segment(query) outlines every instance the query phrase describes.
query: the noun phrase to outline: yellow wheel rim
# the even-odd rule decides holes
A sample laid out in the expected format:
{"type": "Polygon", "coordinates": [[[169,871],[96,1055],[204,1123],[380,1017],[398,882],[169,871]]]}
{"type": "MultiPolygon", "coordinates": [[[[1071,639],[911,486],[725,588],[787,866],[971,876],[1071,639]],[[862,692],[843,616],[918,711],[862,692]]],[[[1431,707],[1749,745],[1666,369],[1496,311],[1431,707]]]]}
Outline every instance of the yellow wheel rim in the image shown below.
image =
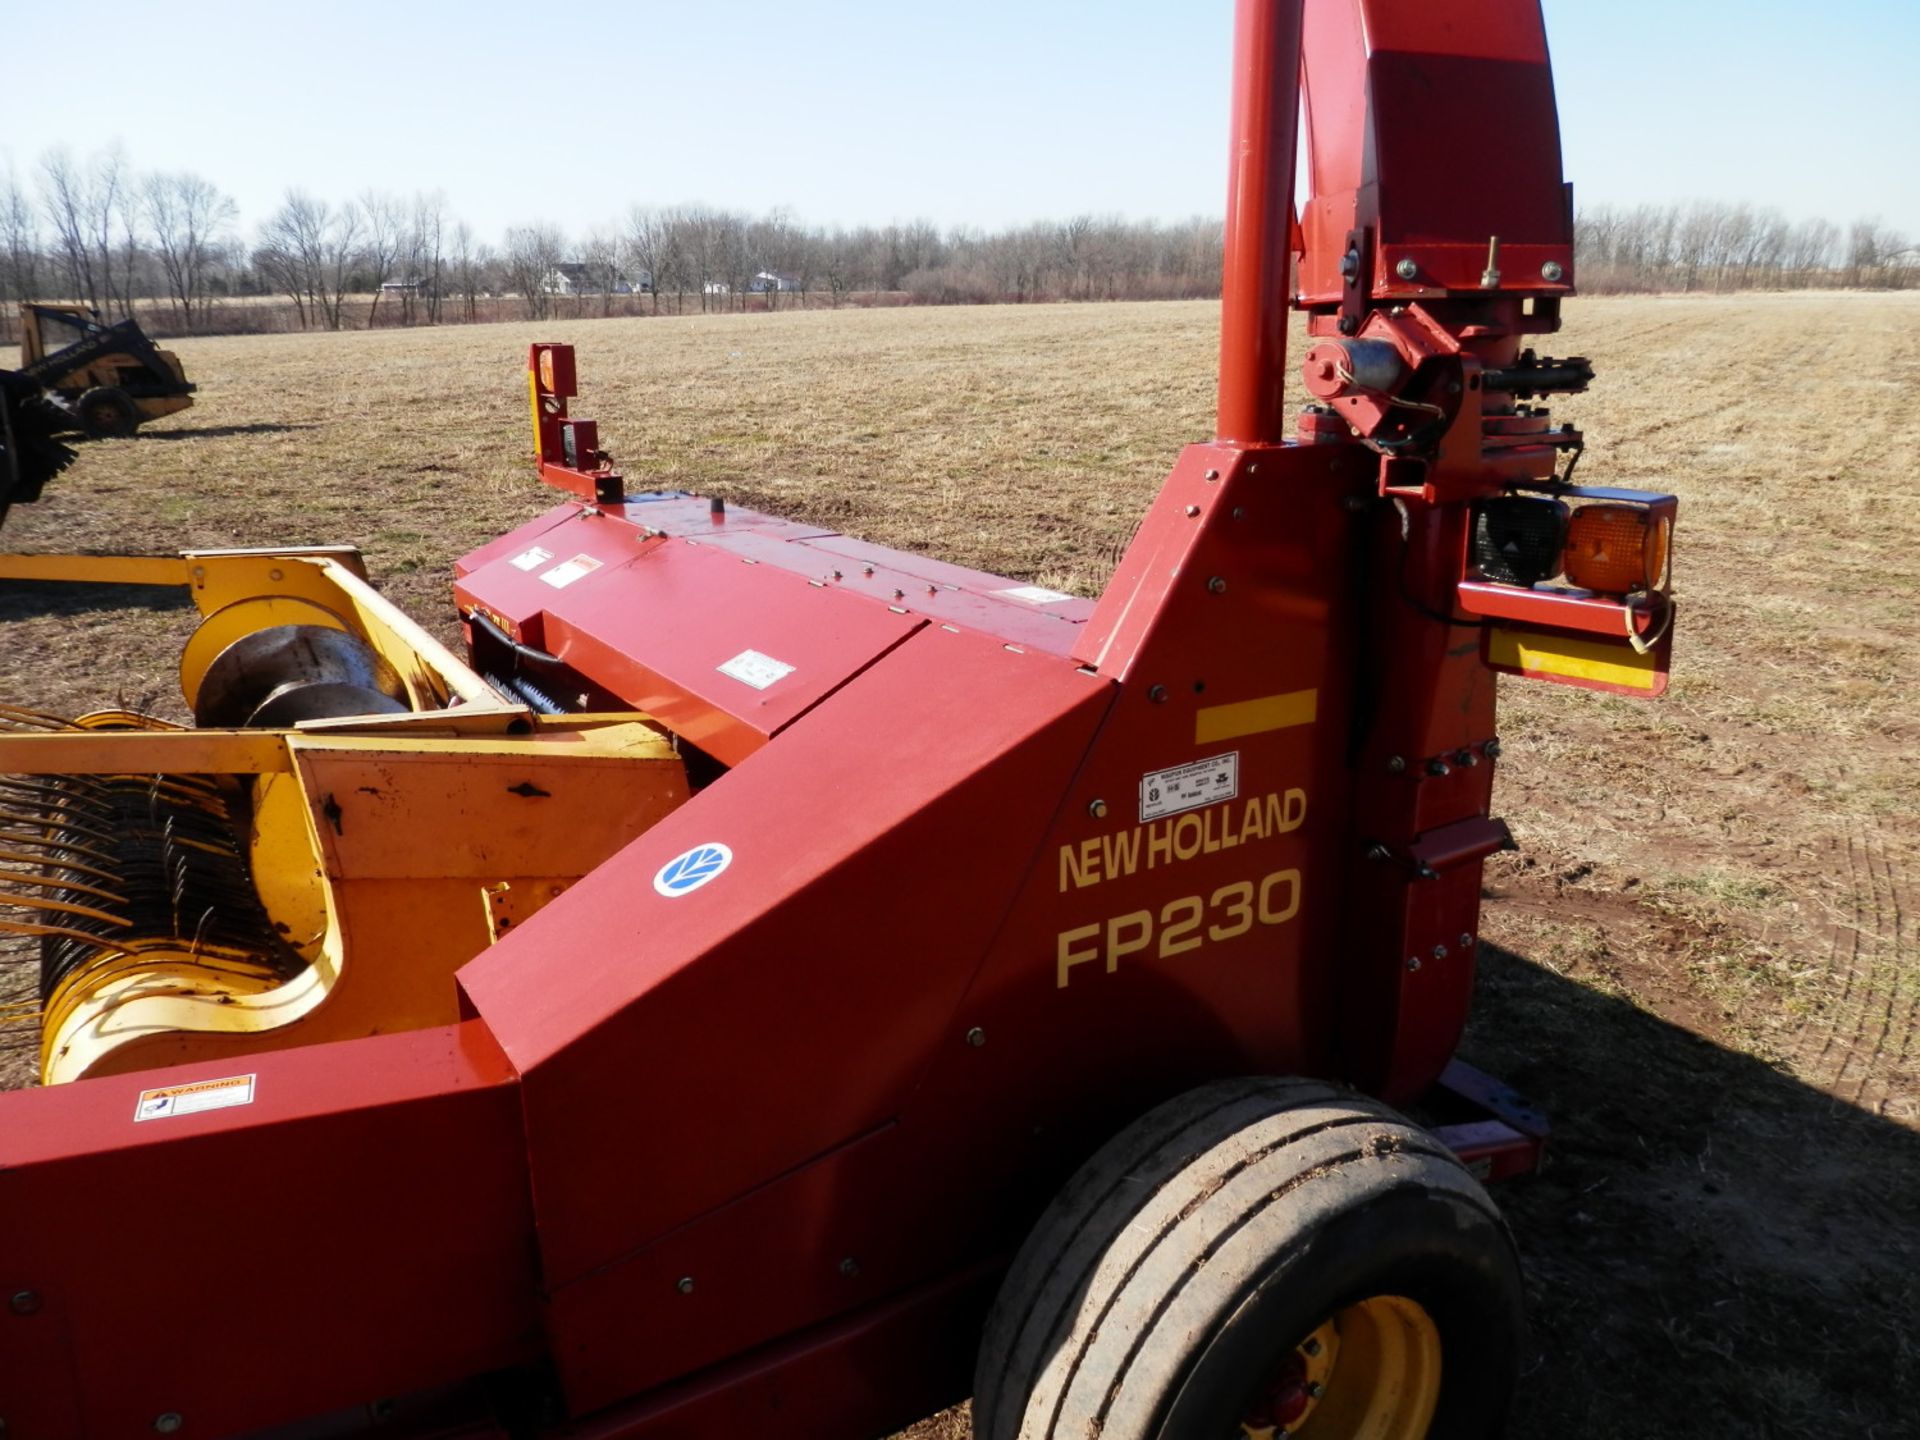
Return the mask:
{"type": "Polygon", "coordinates": [[[1439,1330],[1423,1306],[1403,1296],[1373,1296],[1340,1310],[1282,1360],[1269,1393],[1261,1400],[1259,1415],[1242,1422],[1241,1431],[1248,1440],[1419,1440],[1427,1435],[1439,1399],[1442,1357],[1439,1330]]]}

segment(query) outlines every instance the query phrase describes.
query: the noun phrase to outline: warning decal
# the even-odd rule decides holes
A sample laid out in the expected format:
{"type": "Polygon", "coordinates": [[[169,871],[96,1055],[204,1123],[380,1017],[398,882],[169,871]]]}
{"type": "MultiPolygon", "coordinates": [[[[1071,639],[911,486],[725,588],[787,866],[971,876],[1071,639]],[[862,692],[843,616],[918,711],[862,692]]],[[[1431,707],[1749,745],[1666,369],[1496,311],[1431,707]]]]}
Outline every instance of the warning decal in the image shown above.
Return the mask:
{"type": "Polygon", "coordinates": [[[510,562],[514,567],[524,572],[531,572],[553,558],[551,551],[539,546],[535,546],[512,558],[510,562]]]}
{"type": "Polygon", "coordinates": [[[999,595],[1037,605],[1056,603],[1075,599],[1072,595],[1043,587],[1028,585],[1007,588],[994,592],[999,595]]]}
{"type": "Polygon", "coordinates": [[[253,1103],[256,1074],[243,1075],[144,1090],[137,1096],[135,1122],[179,1116],[253,1103]]]}
{"type": "Polygon", "coordinates": [[[1144,822],[1238,797],[1238,751],[1143,775],[1140,784],[1140,820],[1144,822]]]}
{"type": "Polygon", "coordinates": [[[545,583],[557,589],[565,588],[601,567],[603,562],[593,556],[582,553],[541,574],[539,578],[545,583]]]}
{"type": "Polygon", "coordinates": [[[749,648],[715,668],[722,673],[758,690],[764,690],[780,679],[792,673],[795,667],[749,648]]]}

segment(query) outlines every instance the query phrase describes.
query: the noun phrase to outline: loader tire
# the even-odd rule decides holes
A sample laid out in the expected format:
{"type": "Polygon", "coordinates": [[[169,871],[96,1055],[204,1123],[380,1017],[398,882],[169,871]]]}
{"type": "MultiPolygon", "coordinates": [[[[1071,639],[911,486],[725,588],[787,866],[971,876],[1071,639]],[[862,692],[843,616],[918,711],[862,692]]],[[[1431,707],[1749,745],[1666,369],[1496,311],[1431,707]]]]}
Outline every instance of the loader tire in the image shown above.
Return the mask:
{"type": "Polygon", "coordinates": [[[75,405],[75,415],[82,431],[91,439],[122,438],[133,435],[139,423],[139,414],[132,398],[119,388],[103,386],[90,389],[83,393],[75,405]]]}
{"type": "Polygon", "coordinates": [[[987,1323],[974,1381],[975,1440],[1214,1440],[1288,1435],[1301,1440],[1492,1436],[1501,1432],[1518,1368],[1524,1323],[1519,1265],[1508,1231],[1484,1189],[1440,1143],[1387,1107],[1331,1084],[1293,1079],[1244,1079],[1209,1084],[1151,1111],[1098,1152],[1061,1191],[1017,1255],[987,1323]]]}

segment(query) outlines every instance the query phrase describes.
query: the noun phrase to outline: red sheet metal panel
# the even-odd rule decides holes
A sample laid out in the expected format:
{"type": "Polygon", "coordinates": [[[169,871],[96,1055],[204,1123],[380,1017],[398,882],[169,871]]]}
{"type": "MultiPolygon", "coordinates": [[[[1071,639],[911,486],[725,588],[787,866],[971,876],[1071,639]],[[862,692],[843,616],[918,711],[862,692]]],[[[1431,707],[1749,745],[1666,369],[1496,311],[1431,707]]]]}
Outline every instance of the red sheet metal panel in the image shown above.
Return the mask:
{"type": "Polygon", "coordinates": [[[892,550],[852,537],[840,536],[796,542],[795,550],[823,554],[845,588],[903,604],[936,620],[977,628],[1006,641],[1061,655],[1070,653],[1095,606],[1094,601],[923,556],[892,550]]]}
{"type": "Polygon", "coordinates": [[[577,503],[569,502],[551,507],[538,516],[456,560],[454,568],[456,578],[462,578],[495,562],[519,553],[545,532],[579,514],[582,507],[577,503]]]}
{"type": "MultiPolygon", "coordinates": [[[[1248,466],[1249,478],[1258,477],[1265,452],[1244,450],[1230,445],[1193,445],[1184,449],[1106,588],[1074,651],[1075,657],[1122,681],[1130,676],[1134,659],[1152,629],[1161,621],[1164,602],[1177,586],[1190,583],[1205,585],[1210,576],[1194,576],[1186,569],[1195,541],[1205,527],[1218,523],[1228,475],[1248,466]]],[[[1278,483],[1278,458],[1264,460],[1271,483],[1278,483]]]]}
{"type": "MultiPolygon", "coordinates": [[[[1062,655],[1070,652],[1095,602],[742,508],[715,509],[705,497],[672,494],[604,507],[562,506],[462,559],[455,596],[464,612],[479,604],[521,642],[547,649],[546,612],[568,608],[546,575],[579,555],[616,565],[642,554],[665,539],[687,540],[860,597],[937,621],[980,629],[1007,642],[1062,655]]],[[[560,568],[566,589],[585,587],[590,579],[560,568]]],[[[595,588],[607,584],[596,571],[595,588]]]]}
{"type": "Polygon", "coordinates": [[[568,505],[547,513],[535,522],[469,556],[461,563],[468,567],[455,585],[456,602],[464,615],[478,605],[517,640],[538,648],[548,648],[544,615],[565,597],[575,598],[622,583],[618,576],[635,560],[663,542],[647,532],[601,514],[590,506],[568,505]]]}
{"type": "Polygon", "coordinates": [[[632,495],[624,505],[608,508],[626,521],[667,535],[719,542],[733,535],[753,534],[776,540],[792,541],[838,533],[830,528],[723,503],[718,510],[709,496],[664,492],[653,495],[632,495]]]}
{"type": "Polygon", "coordinates": [[[655,543],[648,555],[596,584],[597,576],[553,600],[544,623],[547,647],[582,674],[730,765],[744,759],[777,732],[926,623],[924,619],[805,581],[788,572],[747,563],[727,549],[681,539],[655,543]]]}
{"type": "Polygon", "coordinates": [[[711,1440],[715,1436],[779,1435],[780,1440],[845,1440],[849,1436],[890,1434],[965,1396],[983,1319],[999,1281],[1001,1266],[989,1263],[779,1344],[744,1355],[678,1386],[599,1413],[564,1427],[565,1440],[711,1440]]]}
{"type": "MultiPolygon", "coordinates": [[[[882,1124],[897,1111],[988,947],[1113,692],[1111,686],[1055,658],[1014,652],[987,638],[930,626],[462,970],[462,988],[525,1074],[546,1276],[558,1287],[801,1162],[882,1124]],[[707,844],[731,847],[725,870],[690,893],[667,899],[654,884],[674,858],[707,844]],[[623,1140],[608,1143],[610,1117],[623,1140]]],[[[636,1307],[680,1297],[636,1294],[636,1307]]]]}
{"type": "Polygon", "coordinates": [[[1355,5],[1307,5],[1302,52],[1308,111],[1311,194],[1301,214],[1307,252],[1296,285],[1308,304],[1337,305],[1348,291],[1341,268],[1351,237],[1370,229],[1372,246],[1362,246],[1361,275],[1375,297],[1426,298],[1452,290],[1478,293],[1491,238],[1499,236],[1503,288],[1549,294],[1569,289],[1573,271],[1571,210],[1562,181],[1557,117],[1539,6],[1408,5],[1394,0],[1361,0],[1355,5]],[[1549,261],[1559,268],[1550,282],[1540,270],[1549,261]],[[1405,278],[1395,269],[1403,259],[1414,266],[1405,278]]]}
{"type": "Polygon", "coordinates": [[[675,500],[628,508],[628,516],[638,522],[664,526],[670,533],[726,549],[745,560],[783,569],[842,591],[903,608],[932,620],[976,628],[1007,641],[1058,654],[1067,654],[1094,607],[1093,601],[833,532],[803,529],[750,511],[728,508],[722,517],[711,516],[706,500],[698,500],[698,511],[687,509],[690,502],[675,500]]]}
{"type": "MultiPolygon", "coordinates": [[[[513,1071],[478,1023],[0,1095],[0,1288],[16,1302],[0,1316],[0,1389],[9,1440],[72,1440],[152,1434],[161,1415],[180,1415],[183,1435],[223,1436],[474,1375],[528,1358],[532,1336],[531,1216],[513,1071]],[[246,1078],[246,1102],[171,1114],[144,1090],[246,1078]]],[[[237,1085],[198,1091],[236,1099],[237,1085]]]]}

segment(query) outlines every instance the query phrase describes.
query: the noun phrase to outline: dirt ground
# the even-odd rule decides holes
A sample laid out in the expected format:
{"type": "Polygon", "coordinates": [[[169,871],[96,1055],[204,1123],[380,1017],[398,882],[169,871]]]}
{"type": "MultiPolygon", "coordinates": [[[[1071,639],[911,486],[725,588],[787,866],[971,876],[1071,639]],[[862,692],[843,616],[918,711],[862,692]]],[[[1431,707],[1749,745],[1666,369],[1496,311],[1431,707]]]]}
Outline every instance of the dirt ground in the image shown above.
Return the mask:
{"type": "MultiPolygon", "coordinates": [[[[1535,1095],[1557,1122],[1548,1168],[1500,1194],[1526,1256],[1535,1329],[1515,1433],[1524,1436],[1920,1435],[1920,916],[1912,889],[1920,830],[1920,527],[1903,467],[1920,448],[1920,296],[1825,295],[1577,301],[1554,353],[1587,353],[1600,373],[1593,390],[1558,407],[1589,436],[1581,480],[1675,490],[1683,499],[1675,568],[1682,610],[1671,693],[1652,704],[1518,682],[1506,685],[1496,806],[1522,844],[1488,873],[1481,996],[1465,1055],[1535,1095]]],[[[391,595],[447,630],[451,560],[549,503],[526,462],[523,360],[529,338],[576,340],[589,413],[636,486],[686,486],[1080,594],[1098,590],[1180,444],[1209,433],[1216,324],[1211,304],[785,313],[178,342],[202,403],[134,441],[92,445],[45,501],[8,519],[4,548],[160,551],[194,545],[357,542],[391,595]]],[[[178,713],[171,668],[192,617],[162,596],[19,586],[0,595],[0,698],[69,713],[118,701],[178,713]]],[[[30,967],[0,952],[0,1000],[31,994],[30,967]]],[[[958,1411],[913,1431],[922,1440],[966,1434],[958,1411]]],[[[14,1025],[11,1071],[26,1073],[28,1029],[14,1025]]]]}

